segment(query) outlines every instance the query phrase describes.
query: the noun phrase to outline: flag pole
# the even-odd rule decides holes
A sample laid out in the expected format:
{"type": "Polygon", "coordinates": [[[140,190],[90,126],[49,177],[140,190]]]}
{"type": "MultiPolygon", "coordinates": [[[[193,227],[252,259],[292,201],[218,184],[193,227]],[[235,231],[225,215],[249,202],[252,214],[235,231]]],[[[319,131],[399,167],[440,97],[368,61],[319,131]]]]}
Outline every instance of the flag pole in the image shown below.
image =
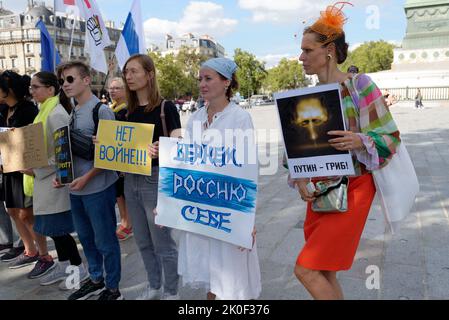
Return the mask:
{"type": "Polygon", "coordinates": [[[56,75],[56,63],[57,45],[56,47],[57,39],[57,26],[56,5],[56,0],[54,0],[54,9],[53,7],[54,12],[53,13],[54,19],[53,23],[55,36],[54,39],[54,47],[53,64],[53,70],[56,75]]]}
{"type": "Polygon", "coordinates": [[[103,83],[102,88],[100,92],[100,95],[102,91],[104,91],[106,84],[110,75],[112,69],[113,71],[114,67],[114,63],[110,60],[112,59],[109,59],[108,64],[108,71],[106,75],[105,79],[103,83]]]}
{"type": "Polygon", "coordinates": [[[71,33],[70,42],[68,58],[69,62],[71,58],[71,52],[73,44],[73,39],[75,27],[76,22],[75,18],[75,14],[73,13],[72,29],[71,33]]]}

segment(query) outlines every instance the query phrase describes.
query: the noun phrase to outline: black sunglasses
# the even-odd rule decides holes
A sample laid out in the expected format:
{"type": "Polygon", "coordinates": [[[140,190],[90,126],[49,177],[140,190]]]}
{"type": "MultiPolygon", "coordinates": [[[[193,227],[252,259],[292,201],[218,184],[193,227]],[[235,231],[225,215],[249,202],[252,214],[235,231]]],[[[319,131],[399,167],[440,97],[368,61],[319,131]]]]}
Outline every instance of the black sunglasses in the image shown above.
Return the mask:
{"type": "Polygon", "coordinates": [[[66,80],[69,84],[70,84],[74,82],[75,80],[76,79],[72,76],[68,76],[68,77],[65,78],[67,79],[62,79],[62,78],[58,80],[61,87],[62,86],[63,86],[66,80]]]}

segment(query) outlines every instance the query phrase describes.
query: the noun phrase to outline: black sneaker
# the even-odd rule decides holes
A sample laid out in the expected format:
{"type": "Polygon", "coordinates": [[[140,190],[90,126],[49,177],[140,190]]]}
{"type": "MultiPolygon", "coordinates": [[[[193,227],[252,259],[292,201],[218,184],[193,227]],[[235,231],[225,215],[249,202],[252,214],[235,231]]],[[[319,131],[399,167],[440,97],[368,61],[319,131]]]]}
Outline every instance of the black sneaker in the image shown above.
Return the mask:
{"type": "Polygon", "coordinates": [[[0,259],[3,262],[9,262],[13,261],[19,257],[24,251],[25,248],[23,247],[17,247],[19,248],[12,247],[8,252],[3,255],[0,259]]]}
{"type": "Polygon", "coordinates": [[[24,253],[26,252],[23,252],[23,253],[9,265],[9,269],[17,269],[31,265],[35,263],[38,259],[39,255],[37,254],[34,256],[29,256],[24,253]]]}
{"type": "Polygon", "coordinates": [[[53,270],[56,266],[55,262],[53,260],[49,261],[44,259],[41,257],[39,257],[32,271],[28,274],[28,278],[31,279],[36,279],[41,277],[48,273],[49,271],[53,270]]]}
{"type": "Polygon", "coordinates": [[[98,299],[99,300],[103,301],[116,300],[123,300],[123,296],[121,294],[119,290],[115,291],[114,292],[108,289],[103,290],[103,291],[98,299]]]}
{"type": "Polygon", "coordinates": [[[0,254],[6,253],[11,249],[13,248],[13,244],[0,244],[0,254]]]}
{"type": "Polygon", "coordinates": [[[94,283],[90,278],[87,282],[82,285],[80,289],[71,294],[68,298],[68,300],[85,300],[92,296],[97,295],[98,295],[103,291],[105,286],[104,281],[102,281],[99,283],[94,283]]]}

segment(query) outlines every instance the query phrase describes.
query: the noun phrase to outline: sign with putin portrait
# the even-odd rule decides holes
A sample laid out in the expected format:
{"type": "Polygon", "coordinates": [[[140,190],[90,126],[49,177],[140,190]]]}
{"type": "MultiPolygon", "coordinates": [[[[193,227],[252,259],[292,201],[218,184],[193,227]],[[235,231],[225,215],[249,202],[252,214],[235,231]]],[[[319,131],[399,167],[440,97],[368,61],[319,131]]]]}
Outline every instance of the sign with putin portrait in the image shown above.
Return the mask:
{"type": "Polygon", "coordinates": [[[323,85],[311,88],[303,88],[274,94],[286,153],[289,170],[292,178],[306,178],[351,175],[355,175],[351,152],[347,151],[337,150],[330,145],[329,140],[338,137],[327,134],[331,131],[346,131],[340,89],[339,84],[323,85]]]}

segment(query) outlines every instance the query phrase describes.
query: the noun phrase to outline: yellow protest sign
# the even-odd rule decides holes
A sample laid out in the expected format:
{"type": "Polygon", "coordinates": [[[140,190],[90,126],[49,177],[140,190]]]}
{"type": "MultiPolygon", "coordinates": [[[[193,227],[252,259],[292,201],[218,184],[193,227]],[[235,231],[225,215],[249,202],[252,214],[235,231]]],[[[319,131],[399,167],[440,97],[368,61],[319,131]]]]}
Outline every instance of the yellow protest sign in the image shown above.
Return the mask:
{"type": "Polygon", "coordinates": [[[104,120],[100,120],[98,129],[97,138],[98,142],[95,147],[95,154],[94,167],[98,168],[150,176],[151,174],[151,159],[148,155],[148,146],[152,143],[154,128],[154,124],[147,124],[128,122],[104,120]]]}

